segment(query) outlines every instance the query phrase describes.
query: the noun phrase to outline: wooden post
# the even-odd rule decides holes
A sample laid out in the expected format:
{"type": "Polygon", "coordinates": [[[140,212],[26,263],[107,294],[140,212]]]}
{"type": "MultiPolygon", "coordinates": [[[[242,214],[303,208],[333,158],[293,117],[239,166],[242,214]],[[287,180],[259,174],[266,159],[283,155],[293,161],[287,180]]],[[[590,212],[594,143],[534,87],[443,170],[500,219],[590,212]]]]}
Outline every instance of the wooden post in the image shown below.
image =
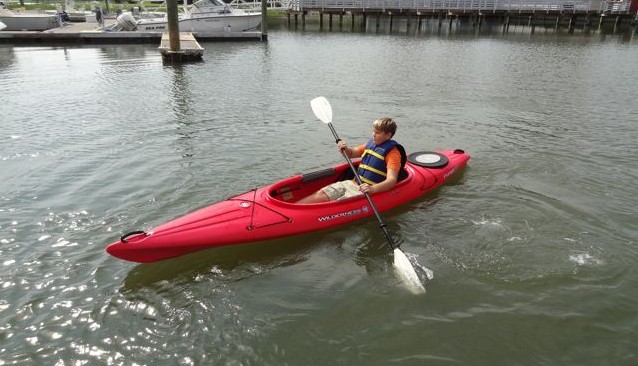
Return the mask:
{"type": "Polygon", "coordinates": [[[329,30],[332,30],[333,16],[333,14],[331,13],[329,13],[329,30]]]}
{"type": "Polygon", "coordinates": [[[262,34],[261,35],[261,40],[267,40],[268,29],[267,12],[267,0],[261,0],[261,10],[262,14],[261,27],[262,34]]]}
{"type": "Polygon", "coordinates": [[[344,13],[340,13],[339,16],[339,28],[342,29],[343,25],[343,17],[344,13]]]}
{"type": "Polygon", "coordinates": [[[171,52],[176,52],[180,51],[180,41],[179,28],[178,17],[177,0],[166,0],[167,10],[168,30],[170,49],[171,52]]]}
{"type": "Polygon", "coordinates": [[[555,31],[557,31],[559,26],[560,20],[560,15],[557,15],[556,19],[555,28],[554,27],[555,31]]]}
{"type": "Polygon", "coordinates": [[[531,22],[531,27],[530,34],[532,34],[532,36],[535,32],[535,28],[536,24],[533,19],[531,22]]]}
{"type": "Polygon", "coordinates": [[[354,30],[355,26],[355,15],[353,11],[351,14],[351,29],[354,30]]]}
{"type": "Polygon", "coordinates": [[[320,20],[320,30],[324,29],[323,28],[323,16],[324,16],[323,12],[320,12],[319,16],[320,20]]]}
{"type": "Polygon", "coordinates": [[[503,27],[503,33],[507,33],[509,26],[510,20],[510,16],[508,12],[506,15],[505,21],[503,27]]]}
{"type": "Polygon", "coordinates": [[[616,33],[617,30],[621,20],[620,15],[617,15],[615,21],[613,31],[613,33],[616,33]]]}
{"type": "Polygon", "coordinates": [[[600,30],[604,20],[604,16],[606,15],[602,14],[601,14],[599,18],[598,30],[600,30]]]}
{"type": "Polygon", "coordinates": [[[574,32],[574,25],[575,23],[574,19],[574,15],[571,15],[570,18],[568,28],[568,33],[571,34],[574,32]]]}
{"type": "Polygon", "coordinates": [[[393,17],[392,12],[389,12],[390,21],[389,30],[391,34],[393,27],[393,17]]]}

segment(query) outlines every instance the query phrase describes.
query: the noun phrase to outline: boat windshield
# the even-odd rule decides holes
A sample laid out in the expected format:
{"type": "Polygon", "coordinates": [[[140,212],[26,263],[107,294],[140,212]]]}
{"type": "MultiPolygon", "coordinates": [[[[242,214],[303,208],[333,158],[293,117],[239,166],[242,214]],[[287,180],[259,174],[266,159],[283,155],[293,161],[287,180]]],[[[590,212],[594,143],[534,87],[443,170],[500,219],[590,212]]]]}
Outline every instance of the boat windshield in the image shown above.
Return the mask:
{"type": "Polygon", "coordinates": [[[221,0],[199,0],[192,5],[197,8],[210,7],[224,7],[227,5],[221,0]]]}

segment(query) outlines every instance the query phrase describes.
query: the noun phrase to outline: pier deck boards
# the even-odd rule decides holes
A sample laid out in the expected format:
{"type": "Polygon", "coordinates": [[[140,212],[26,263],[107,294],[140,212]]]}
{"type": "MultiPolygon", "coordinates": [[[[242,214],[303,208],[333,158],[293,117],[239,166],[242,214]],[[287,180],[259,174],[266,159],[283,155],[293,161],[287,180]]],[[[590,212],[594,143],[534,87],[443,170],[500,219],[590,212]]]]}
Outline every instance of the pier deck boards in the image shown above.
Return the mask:
{"type": "Polygon", "coordinates": [[[171,51],[169,33],[164,33],[161,39],[161,43],[159,49],[164,59],[174,61],[190,61],[201,60],[205,49],[201,47],[195,38],[192,33],[180,33],[179,36],[180,50],[176,51],[171,51]]]}

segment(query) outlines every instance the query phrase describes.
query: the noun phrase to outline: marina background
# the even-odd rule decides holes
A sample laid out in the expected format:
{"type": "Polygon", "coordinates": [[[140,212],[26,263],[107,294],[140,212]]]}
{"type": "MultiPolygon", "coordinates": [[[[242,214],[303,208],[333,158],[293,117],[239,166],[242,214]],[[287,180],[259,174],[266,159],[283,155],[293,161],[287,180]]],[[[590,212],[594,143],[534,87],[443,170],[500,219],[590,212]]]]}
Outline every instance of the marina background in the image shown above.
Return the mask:
{"type": "Polygon", "coordinates": [[[638,48],[632,33],[543,31],[476,33],[462,26],[452,32],[403,33],[380,27],[379,32],[321,31],[316,24],[302,30],[272,28],[268,42],[205,43],[204,62],[177,66],[163,64],[156,45],[0,47],[0,259],[0,364],[225,364],[331,364],[433,364],[636,365],[638,291],[636,224],[638,161],[635,155],[638,48]],[[196,208],[290,175],[311,171],[341,162],[328,129],[312,115],[308,101],[322,94],[333,104],[335,126],[343,138],[354,143],[368,138],[371,121],[382,115],[394,116],[400,125],[397,137],[409,151],[460,147],[473,155],[463,176],[423,199],[385,214],[390,230],[421,271],[434,271],[425,296],[412,296],[394,278],[386,242],[373,220],[306,236],[204,252],[152,265],[138,265],[109,258],[103,248],[128,230],[152,227],[196,208]]]}

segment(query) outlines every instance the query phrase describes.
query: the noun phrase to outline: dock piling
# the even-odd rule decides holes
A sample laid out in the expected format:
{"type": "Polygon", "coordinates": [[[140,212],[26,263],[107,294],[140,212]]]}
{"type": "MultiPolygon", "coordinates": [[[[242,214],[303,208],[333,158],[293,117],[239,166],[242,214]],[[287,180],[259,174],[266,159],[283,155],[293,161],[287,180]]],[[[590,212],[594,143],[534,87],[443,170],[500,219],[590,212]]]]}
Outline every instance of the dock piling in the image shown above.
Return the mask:
{"type": "Polygon", "coordinates": [[[571,34],[573,34],[575,25],[574,16],[575,15],[571,15],[569,19],[568,29],[568,33],[571,34]]]}
{"type": "Polygon", "coordinates": [[[178,17],[177,0],[166,0],[167,11],[168,29],[168,34],[170,45],[170,49],[171,53],[178,52],[180,51],[180,39],[178,17]]]}
{"type": "Polygon", "coordinates": [[[261,39],[262,41],[266,41],[268,36],[268,28],[267,15],[267,11],[268,7],[267,0],[261,0],[261,13],[262,17],[261,22],[261,39]]]}
{"type": "Polygon", "coordinates": [[[613,33],[616,33],[621,20],[620,16],[617,15],[615,20],[613,29],[613,33]]]}
{"type": "Polygon", "coordinates": [[[393,24],[393,17],[392,12],[387,13],[389,14],[390,22],[389,26],[389,30],[390,34],[392,32],[393,24]]]}

